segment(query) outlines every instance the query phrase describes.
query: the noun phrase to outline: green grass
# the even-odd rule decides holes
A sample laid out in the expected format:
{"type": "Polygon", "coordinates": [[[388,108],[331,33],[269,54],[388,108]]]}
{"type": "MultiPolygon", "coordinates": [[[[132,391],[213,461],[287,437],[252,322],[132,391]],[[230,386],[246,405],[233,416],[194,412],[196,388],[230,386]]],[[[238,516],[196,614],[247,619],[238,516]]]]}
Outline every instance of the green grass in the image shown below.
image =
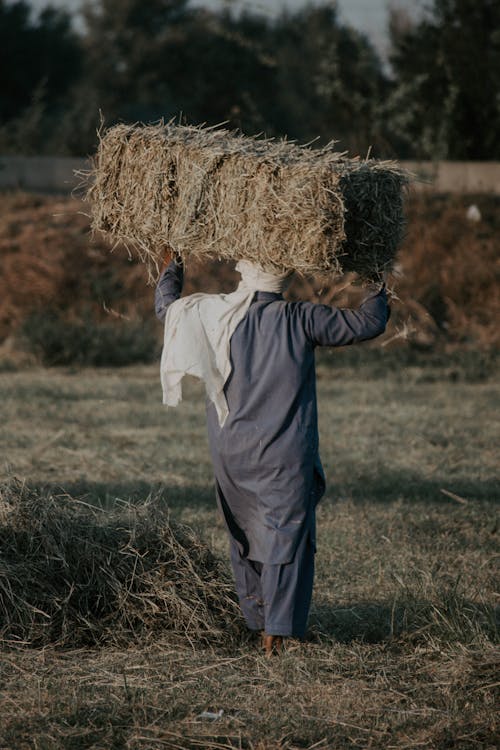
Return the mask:
{"type": "Polygon", "coordinates": [[[153,362],[159,348],[154,324],[150,321],[131,320],[107,323],[96,322],[89,311],[82,311],[81,319],[72,321],[59,312],[42,310],[30,315],[23,323],[18,338],[22,347],[44,365],[49,366],[65,365],[82,366],[109,366],[118,367],[133,364],[153,362]]]}
{"type": "MultiPolygon", "coordinates": [[[[500,398],[491,363],[480,367],[476,361],[405,360],[392,355],[369,354],[363,359],[355,351],[321,356],[318,367],[321,453],[329,485],[318,511],[318,546],[316,585],[310,621],[311,640],[280,658],[267,662],[248,640],[232,651],[226,644],[205,646],[168,635],[130,644],[129,649],[59,650],[51,648],[4,651],[0,656],[0,748],[212,748],[237,747],[261,750],[284,748],[492,748],[496,745],[495,692],[498,688],[495,609],[498,602],[497,449],[499,438],[495,420],[500,398]],[[198,718],[202,711],[224,711],[218,720],[198,718]]],[[[28,370],[0,373],[0,473],[5,480],[15,475],[40,488],[62,489],[108,508],[119,499],[141,502],[151,493],[170,507],[173,518],[192,525],[217,554],[227,559],[225,529],[216,514],[205,427],[203,390],[192,380],[185,385],[185,400],[175,411],[163,408],[157,366],[138,366],[117,370],[28,370]]]]}

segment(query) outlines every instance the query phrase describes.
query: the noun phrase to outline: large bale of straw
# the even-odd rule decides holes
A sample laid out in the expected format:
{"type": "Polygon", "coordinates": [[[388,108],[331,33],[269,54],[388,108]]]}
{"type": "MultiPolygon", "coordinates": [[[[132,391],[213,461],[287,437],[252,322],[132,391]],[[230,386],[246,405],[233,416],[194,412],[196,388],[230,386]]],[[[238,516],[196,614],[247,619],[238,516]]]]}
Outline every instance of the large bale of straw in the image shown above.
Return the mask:
{"type": "Polygon", "coordinates": [[[372,279],[391,266],[404,230],[403,192],[408,176],[395,162],[349,159],[330,145],[321,149],[300,146],[285,141],[261,140],[219,130],[170,124],[149,126],[118,124],[101,135],[99,147],[89,174],[86,198],[91,204],[92,227],[138,252],[154,277],[167,244],[185,259],[213,257],[229,260],[245,259],[260,263],[266,269],[284,271],[291,269],[308,274],[356,271],[363,278],[372,279]]]}
{"type": "Polygon", "coordinates": [[[91,645],[104,643],[122,645],[138,637],[171,633],[193,640],[229,640],[238,632],[239,610],[223,566],[189,528],[173,523],[166,512],[151,498],[141,506],[127,506],[114,512],[94,508],[71,497],[39,493],[16,481],[0,486],[0,644],[39,646],[51,643],[67,646],[91,645]]]}

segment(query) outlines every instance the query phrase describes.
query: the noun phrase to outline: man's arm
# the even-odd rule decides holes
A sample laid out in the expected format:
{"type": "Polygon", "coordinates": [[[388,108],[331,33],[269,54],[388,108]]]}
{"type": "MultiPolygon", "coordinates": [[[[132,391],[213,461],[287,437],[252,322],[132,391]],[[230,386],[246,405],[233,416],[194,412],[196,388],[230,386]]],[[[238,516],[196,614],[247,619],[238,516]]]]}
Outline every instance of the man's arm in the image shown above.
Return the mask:
{"type": "Polygon", "coordinates": [[[163,322],[165,318],[167,309],[169,305],[180,297],[182,292],[184,271],[182,261],[174,259],[164,266],[155,291],[155,312],[159,320],[163,322]]]}
{"type": "Polygon", "coordinates": [[[342,309],[320,304],[308,303],[302,303],[303,326],[308,337],[314,345],[325,346],[343,346],[375,338],[384,332],[390,315],[390,309],[387,302],[387,295],[384,284],[380,289],[369,294],[357,309],[342,309]]]}

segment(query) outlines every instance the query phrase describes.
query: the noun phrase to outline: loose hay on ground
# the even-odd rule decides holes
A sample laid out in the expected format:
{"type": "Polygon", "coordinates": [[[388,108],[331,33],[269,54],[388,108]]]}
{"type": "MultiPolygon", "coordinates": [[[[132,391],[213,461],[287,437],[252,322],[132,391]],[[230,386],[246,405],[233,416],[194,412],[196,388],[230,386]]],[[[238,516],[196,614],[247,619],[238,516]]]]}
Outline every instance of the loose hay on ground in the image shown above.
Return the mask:
{"type": "Polygon", "coordinates": [[[286,141],[260,140],[220,130],[161,123],[147,126],[121,124],[111,128],[102,135],[92,169],[86,176],[86,199],[91,203],[92,227],[116,242],[123,242],[138,253],[154,278],[167,244],[186,260],[213,257],[229,260],[245,259],[254,261],[271,270],[326,274],[355,271],[364,279],[374,279],[391,266],[404,229],[403,193],[409,177],[395,162],[351,159],[330,144],[322,149],[305,148],[286,141]]]}
{"type": "Polygon", "coordinates": [[[240,616],[231,586],[219,561],[188,527],[173,523],[153,497],[140,506],[127,505],[117,512],[95,508],[66,495],[42,494],[14,480],[0,487],[0,644],[37,646],[53,643],[66,646],[125,643],[138,636],[167,631],[195,640],[228,640],[237,633],[240,616]]]}

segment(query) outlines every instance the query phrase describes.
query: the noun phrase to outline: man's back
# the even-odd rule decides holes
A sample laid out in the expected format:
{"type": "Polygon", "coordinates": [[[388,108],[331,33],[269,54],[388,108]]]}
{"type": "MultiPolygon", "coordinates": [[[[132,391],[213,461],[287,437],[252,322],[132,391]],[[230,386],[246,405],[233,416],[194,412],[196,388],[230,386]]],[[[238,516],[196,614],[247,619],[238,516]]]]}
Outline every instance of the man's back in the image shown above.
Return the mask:
{"type": "Polygon", "coordinates": [[[257,461],[276,463],[275,451],[285,450],[290,428],[299,432],[293,436],[293,443],[302,443],[301,448],[316,449],[316,403],[314,357],[314,346],[307,336],[296,304],[285,302],[280,295],[258,292],[255,297],[246,315],[234,332],[231,341],[231,373],[225,388],[229,411],[229,417],[219,437],[224,440],[224,432],[228,437],[226,449],[231,450],[231,439],[229,435],[233,426],[247,435],[247,446],[252,445],[257,461]]]}
{"type": "MultiPolygon", "coordinates": [[[[256,291],[243,317],[233,331],[230,340],[230,373],[223,388],[229,412],[221,427],[215,403],[207,398],[208,435],[219,501],[231,534],[244,557],[270,565],[287,564],[293,559],[297,546],[304,535],[314,543],[314,510],[325,486],[318,448],[318,441],[314,350],[317,345],[340,346],[375,337],[385,330],[388,312],[385,288],[373,293],[355,310],[342,310],[329,306],[305,302],[287,303],[279,293],[256,291]]],[[[182,271],[172,263],[159,280],[156,298],[157,315],[162,319],[167,306],[179,298],[182,288],[182,271]]],[[[213,321],[203,319],[205,308],[201,303],[195,312],[197,325],[213,327],[213,321]]]]}

